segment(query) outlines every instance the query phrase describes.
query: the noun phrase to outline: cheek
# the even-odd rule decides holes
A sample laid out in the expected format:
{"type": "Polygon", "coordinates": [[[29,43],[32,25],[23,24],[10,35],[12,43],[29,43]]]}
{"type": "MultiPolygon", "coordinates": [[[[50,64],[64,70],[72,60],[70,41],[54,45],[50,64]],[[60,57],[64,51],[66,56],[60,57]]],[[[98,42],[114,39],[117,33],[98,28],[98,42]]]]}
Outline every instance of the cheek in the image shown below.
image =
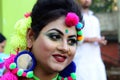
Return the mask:
{"type": "Polygon", "coordinates": [[[38,49],[39,53],[49,55],[55,50],[56,46],[56,44],[55,44],[48,39],[44,38],[41,38],[37,40],[36,43],[37,46],[35,47],[38,49]]]}
{"type": "Polygon", "coordinates": [[[73,57],[74,57],[76,52],[76,48],[77,47],[71,49],[72,58],[73,57]]]}
{"type": "Polygon", "coordinates": [[[3,49],[1,45],[0,48],[0,52],[3,52],[3,49]]]}
{"type": "Polygon", "coordinates": [[[1,46],[0,48],[0,52],[2,52],[1,46]]]}

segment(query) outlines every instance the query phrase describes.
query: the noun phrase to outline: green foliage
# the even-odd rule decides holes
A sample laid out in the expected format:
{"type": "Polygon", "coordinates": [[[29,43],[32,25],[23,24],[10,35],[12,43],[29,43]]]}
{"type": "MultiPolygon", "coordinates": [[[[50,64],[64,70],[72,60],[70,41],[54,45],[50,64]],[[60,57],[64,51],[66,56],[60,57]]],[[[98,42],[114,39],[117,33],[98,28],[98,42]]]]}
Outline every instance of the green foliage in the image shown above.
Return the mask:
{"type": "Polygon", "coordinates": [[[91,11],[92,9],[95,13],[102,12],[112,12],[112,8],[114,1],[112,0],[92,0],[93,2],[92,1],[91,11]]]}

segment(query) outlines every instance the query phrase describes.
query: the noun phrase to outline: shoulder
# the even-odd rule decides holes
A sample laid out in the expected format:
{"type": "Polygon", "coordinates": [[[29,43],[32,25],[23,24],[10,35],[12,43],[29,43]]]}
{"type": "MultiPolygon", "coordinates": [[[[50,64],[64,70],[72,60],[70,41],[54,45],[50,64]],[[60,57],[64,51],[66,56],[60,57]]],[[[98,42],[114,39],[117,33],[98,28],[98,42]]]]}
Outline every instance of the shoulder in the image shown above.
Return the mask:
{"type": "Polygon", "coordinates": [[[90,16],[97,20],[98,20],[98,18],[93,11],[89,10],[88,13],[90,16]]]}

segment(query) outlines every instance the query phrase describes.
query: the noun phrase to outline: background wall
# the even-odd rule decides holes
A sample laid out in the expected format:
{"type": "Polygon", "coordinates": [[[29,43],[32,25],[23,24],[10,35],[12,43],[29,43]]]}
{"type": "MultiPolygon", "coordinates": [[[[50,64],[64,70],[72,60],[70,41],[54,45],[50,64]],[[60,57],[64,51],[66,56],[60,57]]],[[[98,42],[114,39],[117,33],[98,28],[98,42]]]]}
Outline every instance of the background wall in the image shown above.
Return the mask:
{"type": "Polygon", "coordinates": [[[0,32],[2,32],[2,11],[1,13],[2,9],[2,0],[0,0],[0,32]]]}
{"type": "Polygon", "coordinates": [[[18,20],[24,17],[24,15],[26,12],[30,12],[31,11],[34,4],[36,0],[0,0],[0,32],[2,32],[7,38],[7,44],[5,49],[5,53],[10,53],[10,49],[9,51],[10,46],[9,43],[11,35],[12,37],[12,33],[14,30],[14,26],[17,20],[18,20]]]}
{"type": "Polygon", "coordinates": [[[118,17],[118,10],[117,12],[105,13],[98,13],[95,15],[99,18],[101,26],[101,31],[117,31],[118,33],[117,29],[118,31],[118,22],[119,24],[118,17]]]}
{"type": "Polygon", "coordinates": [[[108,41],[117,41],[118,43],[119,35],[120,35],[119,32],[119,12],[117,11],[113,12],[107,13],[97,13],[96,15],[99,19],[101,26],[101,34],[105,36],[108,41]]]}

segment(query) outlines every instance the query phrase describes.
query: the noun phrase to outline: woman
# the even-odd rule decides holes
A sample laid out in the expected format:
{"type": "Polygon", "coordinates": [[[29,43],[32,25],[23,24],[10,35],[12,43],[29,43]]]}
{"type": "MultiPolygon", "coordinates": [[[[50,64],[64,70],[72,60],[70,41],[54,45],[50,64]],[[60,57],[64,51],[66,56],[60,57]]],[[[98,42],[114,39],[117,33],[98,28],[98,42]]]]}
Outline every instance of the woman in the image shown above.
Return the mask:
{"type": "Polygon", "coordinates": [[[6,44],[6,39],[0,32],[0,53],[3,53],[4,52],[4,48],[6,44]]]}
{"type": "Polygon", "coordinates": [[[5,80],[5,78],[7,79],[5,76],[13,76],[9,78],[9,79],[18,80],[61,80],[66,79],[71,80],[75,80],[76,78],[75,76],[71,74],[73,69],[75,66],[73,62],[72,61],[73,57],[74,57],[77,45],[77,41],[80,41],[82,37],[81,34],[81,32],[82,24],[80,23],[82,20],[81,14],[79,10],[80,10],[73,0],[37,0],[36,4],[34,6],[31,14],[30,15],[25,15],[27,18],[18,22],[16,25],[16,33],[17,37],[14,37],[14,41],[12,45],[13,45],[15,50],[17,50],[18,55],[16,56],[12,55],[6,62],[6,66],[9,72],[5,74],[2,78],[2,80],[5,80]],[[32,67],[28,67],[28,70],[23,70],[23,69],[16,65],[19,64],[18,58],[19,59],[21,55],[25,55],[23,54],[28,54],[32,59],[32,63],[29,63],[33,66],[32,67]],[[26,29],[28,31],[22,31],[26,29]],[[23,50],[26,49],[30,51],[23,50]],[[25,32],[26,35],[24,35],[25,32]],[[70,67],[73,66],[72,68],[70,67]],[[19,36],[19,40],[18,38],[19,36]]]}

